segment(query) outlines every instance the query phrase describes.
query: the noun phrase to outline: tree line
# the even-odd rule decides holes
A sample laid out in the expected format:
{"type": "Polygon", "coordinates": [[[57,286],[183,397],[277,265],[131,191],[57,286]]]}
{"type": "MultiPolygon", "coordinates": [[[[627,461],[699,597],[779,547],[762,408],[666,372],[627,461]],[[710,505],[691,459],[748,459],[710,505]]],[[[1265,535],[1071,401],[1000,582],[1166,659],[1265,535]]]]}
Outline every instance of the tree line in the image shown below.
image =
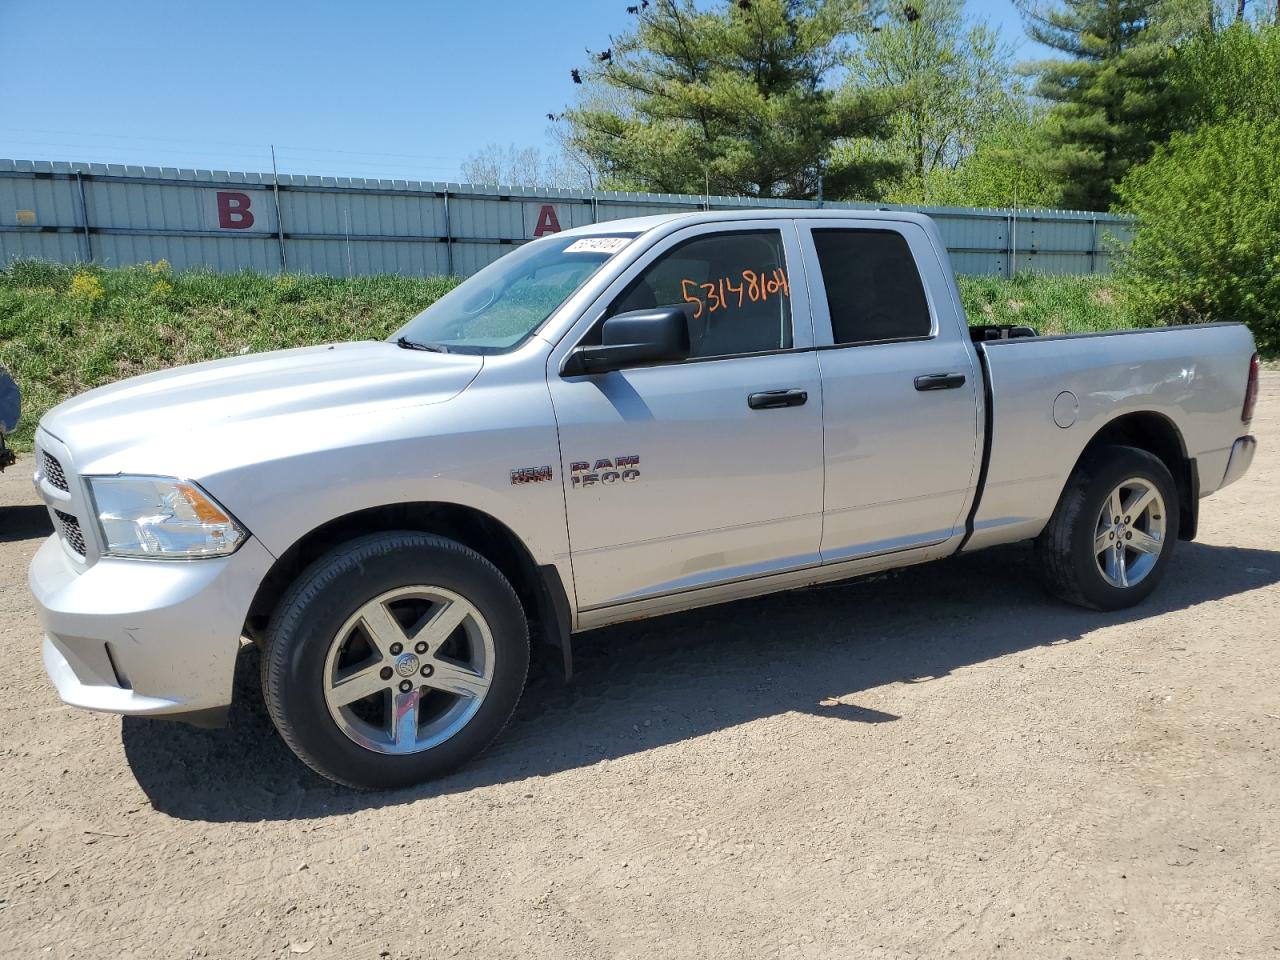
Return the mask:
{"type": "Polygon", "coordinates": [[[702,194],[971,206],[1052,207],[1133,213],[1142,227],[1121,268],[1135,309],[1148,320],[1244,319],[1267,349],[1280,350],[1280,2],[1276,0],[1016,0],[1027,35],[1058,55],[1021,63],[989,24],[968,17],[959,0],[641,0],[626,8],[626,29],[604,41],[569,72],[574,101],[549,117],[557,149],[548,157],[535,148],[490,148],[468,159],[463,176],[478,181],[702,194]]]}

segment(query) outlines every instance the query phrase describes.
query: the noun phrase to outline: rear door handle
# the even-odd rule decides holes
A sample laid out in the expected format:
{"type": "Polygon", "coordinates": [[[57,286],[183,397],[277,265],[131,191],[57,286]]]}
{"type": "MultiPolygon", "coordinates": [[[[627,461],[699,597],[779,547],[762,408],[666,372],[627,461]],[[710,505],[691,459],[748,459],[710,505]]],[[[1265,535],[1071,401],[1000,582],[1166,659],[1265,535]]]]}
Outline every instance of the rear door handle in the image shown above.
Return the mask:
{"type": "Polygon", "coordinates": [[[965,375],[961,374],[938,373],[927,375],[918,376],[913,380],[916,391],[928,391],[954,389],[963,386],[966,381],[965,375]]]}
{"type": "Polygon", "coordinates": [[[748,406],[753,410],[771,409],[804,405],[809,397],[807,391],[796,389],[782,389],[752,393],[748,397],[748,406]]]}

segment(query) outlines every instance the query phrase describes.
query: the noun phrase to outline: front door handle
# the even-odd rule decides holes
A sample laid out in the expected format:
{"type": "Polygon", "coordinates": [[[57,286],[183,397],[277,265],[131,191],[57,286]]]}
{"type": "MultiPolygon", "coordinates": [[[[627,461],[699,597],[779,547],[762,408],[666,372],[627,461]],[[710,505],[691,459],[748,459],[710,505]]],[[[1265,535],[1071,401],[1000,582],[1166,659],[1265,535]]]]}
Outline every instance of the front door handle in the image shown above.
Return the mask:
{"type": "Polygon", "coordinates": [[[748,397],[748,406],[754,410],[771,409],[804,405],[807,401],[809,395],[806,391],[798,389],[783,389],[752,393],[748,397]]]}
{"type": "Polygon", "coordinates": [[[918,376],[913,380],[916,391],[928,391],[954,389],[963,386],[966,381],[965,375],[950,373],[939,373],[927,375],[918,376]]]}

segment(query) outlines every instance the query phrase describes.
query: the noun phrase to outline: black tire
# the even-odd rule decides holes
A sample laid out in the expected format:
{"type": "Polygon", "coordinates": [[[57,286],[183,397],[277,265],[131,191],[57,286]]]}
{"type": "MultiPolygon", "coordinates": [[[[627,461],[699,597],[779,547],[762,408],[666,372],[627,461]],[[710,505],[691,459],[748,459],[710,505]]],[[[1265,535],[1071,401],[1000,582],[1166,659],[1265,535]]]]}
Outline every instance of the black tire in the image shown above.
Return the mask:
{"type": "Polygon", "coordinates": [[[525,685],[529,661],[528,623],[515,591],[499,570],[477,552],[447,538],[409,531],[369,535],[346,543],[312,563],[283,595],[271,619],[262,660],[262,686],[269,713],[283,740],[307,765],[326,778],[355,788],[386,789],[418,784],[447,773],[481,753],[501,732],[515,709],[525,685]],[[430,583],[467,599],[487,621],[496,652],[491,682],[477,711],[459,731],[437,745],[417,753],[390,755],[361,746],[343,732],[330,713],[325,696],[325,660],[338,631],[366,602],[396,588],[430,583]]]}
{"type": "Polygon", "coordinates": [[[1048,525],[1035,542],[1035,554],[1041,577],[1049,591],[1065,601],[1088,608],[1107,611],[1117,610],[1139,603],[1153,591],[1164,574],[1178,536],[1179,506],[1176,484],[1164,463],[1152,454],[1136,448],[1116,445],[1103,447],[1089,454],[1077,467],[1069,479],[1048,525]],[[1131,478],[1142,478],[1157,488],[1165,504],[1163,543],[1153,568],[1137,583],[1124,588],[1111,585],[1100,570],[1093,550],[1096,526],[1107,498],[1118,485],[1131,478]]]}

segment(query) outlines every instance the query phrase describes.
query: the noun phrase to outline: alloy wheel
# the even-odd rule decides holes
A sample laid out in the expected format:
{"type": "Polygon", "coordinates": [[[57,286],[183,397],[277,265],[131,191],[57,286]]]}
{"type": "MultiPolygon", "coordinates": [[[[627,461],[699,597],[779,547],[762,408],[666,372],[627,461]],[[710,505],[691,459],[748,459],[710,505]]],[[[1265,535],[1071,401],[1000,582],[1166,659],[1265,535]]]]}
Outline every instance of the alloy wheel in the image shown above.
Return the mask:
{"type": "Polygon", "coordinates": [[[1166,520],[1165,505],[1157,487],[1150,481],[1137,476],[1117,484],[1105,502],[1095,525],[1094,554],[1099,572],[1110,585],[1122,588],[1135,586],[1148,576],[1158,561],[1165,544],[1166,520]]]}
{"type": "Polygon", "coordinates": [[[438,586],[414,585],[390,590],[366,602],[345,622],[330,643],[323,674],[324,694],[329,713],[340,730],[356,744],[381,754],[414,754],[433,748],[462,730],[481,707],[494,677],[495,649],[491,628],[475,605],[459,594],[438,586]]]}

